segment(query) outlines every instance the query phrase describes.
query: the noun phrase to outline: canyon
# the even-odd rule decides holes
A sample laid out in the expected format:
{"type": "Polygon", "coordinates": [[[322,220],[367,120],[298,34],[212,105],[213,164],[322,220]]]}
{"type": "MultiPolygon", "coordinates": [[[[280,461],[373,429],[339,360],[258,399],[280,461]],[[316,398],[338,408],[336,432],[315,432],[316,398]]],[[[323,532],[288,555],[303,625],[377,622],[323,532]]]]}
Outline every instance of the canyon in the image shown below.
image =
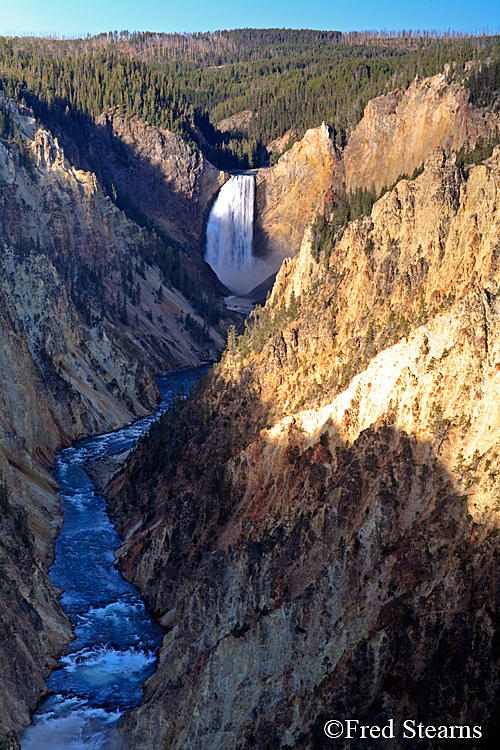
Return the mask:
{"type": "MultiPolygon", "coordinates": [[[[56,665],[57,655],[72,638],[70,625],[59,604],[57,591],[46,576],[53,553],[53,544],[62,520],[54,481],[49,473],[56,451],[78,438],[114,429],[151,411],[158,399],[155,374],[216,359],[224,343],[224,326],[233,319],[229,313],[218,323],[208,324],[179,289],[165,282],[164,275],[156,262],[145,263],[140,253],[159,242],[156,236],[129,219],[105,192],[95,174],[75,168],[68,161],[56,137],[36,123],[30,112],[11,103],[11,113],[23,133],[28,159],[16,145],[0,142],[0,219],[2,242],[0,265],[1,330],[0,373],[0,462],[2,497],[1,519],[2,627],[1,659],[5,666],[0,683],[0,726],[5,735],[0,740],[16,747],[15,733],[24,725],[46,690],[44,679],[56,665]]],[[[197,274],[195,261],[191,263],[193,277],[197,274]]],[[[175,141],[184,156],[182,141],[175,141]]]]}
{"type": "MultiPolygon", "coordinates": [[[[214,367],[202,390],[179,408],[171,424],[165,421],[110,486],[111,511],[125,539],[117,558],[124,575],[135,582],[167,630],[156,674],[147,683],[143,706],[120,719],[112,747],[149,748],[159,742],[168,748],[273,747],[318,748],[329,746],[322,727],[327,719],[357,718],[368,725],[416,719],[432,724],[481,725],[483,747],[489,747],[498,705],[498,433],[497,404],[499,340],[498,278],[500,157],[498,146],[490,160],[463,173],[440,147],[431,151],[419,178],[402,181],[376,203],[370,215],[349,225],[329,256],[315,257],[308,235],[295,259],[285,260],[265,308],[256,312],[244,336],[231,341],[221,363],[214,367]],[[137,509],[138,499],[153,487],[155,516],[147,520],[137,509]],[[161,443],[177,447],[162,453],[161,443]]],[[[400,734],[387,747],[404,747],[400,734]]],[[[358,747],[346,739],[340,747],[358,747]]]]}
{"type": "MultiPolygon", "coordinates": [[[[498,439],[497,391],[500,354],[498,294],[500,149],[482,165],[458,169],[454,153],[496,133],[499,112],[470,106],[465,89],[440,75],[371,101],[343,150],[335,145],[327,124],[311,130],[272,166],[256,173],[254,253],[279,274],[268,302],[252,315],[243,337],[230,332],[227,350],[196,395],[179,405],[173,424],[163,421],[109,483],[110,511],[124,541],[116,561],[167,631],[155,675],[148,681],[142,707],[122,716],[112,742],[118,748],[322,747],[322,721],[343,716],[413,718],[418,710],[430,724],[446,714],[450,721],[485,724],[497,710],[498,439]],[[403,179],[337,239],[331,253],[316,252],[311,222],[344,192],[361,188],[377,192],[425,164],[416,180],[403,179]],[[143,514],[140,498],[153,496],[153,518],[143,514]]],[[[90,126],[85,149],[37,124],[28,108],[13,108],[29,157],[16,145],[0,142],[1,313],[0,398],[1,621],[0,744],[10,750],[46,688],[44,682],[72,633],[47,574],[62,517],[50,468],[56,452],[78,438],[116,428],[152,410],[157,400],[155,374],[218,359],[234,317],[222,305],[225,289],[202,261],[205,228],[215,197],[228,177],[174,134],[109,111],[90,126]],[[190,294],[191,278],[201,285],[190,294]]]]}

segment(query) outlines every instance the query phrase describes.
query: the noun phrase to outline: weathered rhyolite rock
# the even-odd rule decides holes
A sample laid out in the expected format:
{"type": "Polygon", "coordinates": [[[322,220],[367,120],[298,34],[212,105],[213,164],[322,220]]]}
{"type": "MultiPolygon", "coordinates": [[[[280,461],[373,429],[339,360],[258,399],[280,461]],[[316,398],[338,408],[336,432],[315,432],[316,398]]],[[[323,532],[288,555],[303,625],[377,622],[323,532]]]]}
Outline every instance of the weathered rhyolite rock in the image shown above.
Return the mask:
{"type": "MultiPolygon", "coordinates": [[[[297,257],[283,264],[272,295],[249,337],[233,344],[197,398],[186,403],[163,435],[173,447],[167,454],[153,441],[139,453],[131,470],[115,480],[115,514],[126,537],[118,559],[126,575],[137,583],[167,629],[156,674],[147,684],[143,706],[121,719],[116,740],[135,750],[238,747],[323,748],[323,723],[330,718],[358,718],[362,723],[382,725],[394,717],[397,735],[386,747],[406,748],[400,727],[405,718],[433,725],[480,725],[482,734],[496,709],[500,661],[497,648],[500,595],[498,572],[498,521],[500,344],[500,151],[464,178],[442,151],[434,151],[417,181],[403,181],[374,206],[371,216],[350,225],[329,259],[313,260],[307,239],[297,257]],[[154,512],[141,519],[137,499],[156,482],[154,512]]],[[[440,739],[440,748],[456,747],[456,740],[440,739]]]]}
{"type": "MultiPolygon", "coordinates": [[[[0,746],[17,747],[16,733],[26,723],[46,689],[44,679],[56,665],[58,654],[71,639],[71,627],[59,604],[58,592],[51,586],[47,574],[61,517],[54,484],[46,468],[52,464],[55,452],[77,438],[115,428],[151,410],[157,402],[156,372],[199,363],[223,346],[221,331],[211,328],[212,350],[195,342],[185,322],[187,315],[202,326],[203,321],[179,291],[165,285],[157,266],[145,266],[137,273],[144,230],[127,218],[105,194],[94,174],[72,167],[55,137],[14,108],[15,120],[23,127],[30,159],[23,160],[17,146],[0,141],[0,611],[0,746]],[[124,299],[124,269],[134,288],[135,303],[124,299]],[[92,294],[84,305],[85,294],[99,278],[99,294],[92,294]]],[[[201,190],[197,166],[201,158],[190,151],[193,170],[191,191],[201,190]]],[[[183,200],[188,203],[194,196],[186,195],[183,200]]],[[[183,179],[189,179],[187,164],[183,179]]]]}
{"type": "Polygon", "coordinates": [[[205,239],[205,226],[211,206],[219,190],[227,179],[227,175],[215,168],[198,150],[194,150],[184,142],[180,136],[165,130],[149,126],[134,119],[128,120],[114,112],[97,118],[90,142],[91,151],[102,166],[103,175],[111,180],[121,194],[128,197],[156,226],[178,241],[189,244],[203,251],[205,239]]]}
{"type": "Polygon", "coordinates": [[[449,84],[443,74],[422,80],[417,80],[405,91],[396,91],[372,100],[366,106],[363,118],[353,131],[343,152],[343,160],[347,189],[365,188],[380,193],[381,189],[394,183],[401,174],[410,175],[422,165],[436,147],[442,147],[448,155],[466,145],[474,145],[480,136],[488,139],[500,123],[499,114],[478,110],[468,103],[468,90],[457,84],[449,84]]]}
{"type": "Polygon", "coordinates": [[[320,127],[308,130],[304,137],[282,156],[274,167],[259,170],[256,176],[256,192],[254,238],[255,255],[265,258],[272,267],[269,272],[276,271],[284,257],[293,256],[298,252],[305,230],[321,207],[327,190],[332,186],[339,191],[343,188],[344,181],[341,157],[331,138],[328,126],[324,124],[320,127]]]}
{"type": "Polygon", "coordinates": [[[438,75],[431,78],[414,81],[406,91],[396,91],[370,101],[359,124],[354,128],[343,151],[334,146],[326,125],[307,131],[305,136],[280,158],[275,167],[257,171],[255,235],[256,254],[268,259],[273,270],[277,269],[283,258],[292,257],[298,252],[307,228],[322,206],[327,191],[331,189],[331,195],[362,188],[379,194],[383,188],[392,184],[402,175],[410,175],[422,165],[436,147],[442,147],[448,155],[464,146],[473,146],[481,136],[486,141],[500,125],[500,114],[487,110],[478,110],[468,103],[468,91],[462,86],[447,83],[445,75],[438,75]]]}

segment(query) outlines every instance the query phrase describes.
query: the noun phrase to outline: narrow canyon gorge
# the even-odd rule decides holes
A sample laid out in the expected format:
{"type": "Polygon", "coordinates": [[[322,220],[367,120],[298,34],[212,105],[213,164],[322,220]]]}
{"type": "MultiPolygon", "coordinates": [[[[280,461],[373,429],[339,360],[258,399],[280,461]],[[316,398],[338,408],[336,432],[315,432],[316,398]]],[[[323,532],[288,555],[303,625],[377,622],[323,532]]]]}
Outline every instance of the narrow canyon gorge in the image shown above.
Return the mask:
{"type": "MultiPolygon", "coordinates": [[[[48,573],[63,518],[53,470],[57,453],[79,439],[110,432],[151,413],[159,402],[158,375],[212,364],[188,397],[179,399],[120,460],[104,462],[95,477],[121,541],[115,563],[127,582],[134,583],[164,633],[154,674],[147,680],[139,707],[123,711],[106,746],[110,750],[320,749],[333,746],[322,730],[326,720],[360,717],[366,724],[409,720],[483,727],[480,747],[489,748],[500,716],[499,577],[500,541],[500,183],[499,108],[470,103],[468,89],[442,72],[372,99],[342,144],[326,122],[306,131],[274,164],[234,176],[212,165],[200,150],[175,133],[112,110],[86,124],[85,144],[38,121],[29,107],[3,98],[21,141],[0,141],[0,748],[19,750],[21,733],[47,690],[46,681],[73,632],[48,573]],[[230,293],[244,293],[276,274],[274,285],[245,322],[223,303],[230,293]],[[347,195],[370,195],[370,208],[338,228],[333,222],[347,195]],[[247,208],[242,229],[229,229],[225,218],[242,202],[247,208]],[[463,160],[480,144],[491,143],[489,155],[463,160]],[[245,239],[233,258],[235,230],[245,239]]],[[[383,743],[342,740],[336,746],[406,748],[400,734],[383,743]]],[[[457,747],[445,737],[438,747],[457,747]]],[[[413,746],[431,748],[425,737],[413,746]]]]}

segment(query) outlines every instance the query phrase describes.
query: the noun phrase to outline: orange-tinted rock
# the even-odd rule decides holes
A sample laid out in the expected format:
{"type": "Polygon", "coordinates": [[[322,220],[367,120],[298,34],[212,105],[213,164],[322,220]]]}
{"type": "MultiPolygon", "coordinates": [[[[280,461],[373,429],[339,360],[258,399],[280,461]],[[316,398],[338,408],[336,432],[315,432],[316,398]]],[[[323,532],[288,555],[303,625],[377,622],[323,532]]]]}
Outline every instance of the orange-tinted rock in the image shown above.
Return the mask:
{"type": "Polygon", "coordinates": [[[343,169],[340,155],[332,141],[328,127],[324,123],[321,127],[308,130],[304,137],[282,156],[274,167],[259,170],[256,177],[256,195],[254,237],[255,255],[266,258],[275,272],[283,258],[294,255],[298,252],[305,231],[322,205],[327,190],[332,187],[341,191],[343,184],[343,169]]]}
{"type": "Polygon", "coordinates": [[[366,107],[363,118],[353,131],[343,152],[343,159],[347,189],[352,191],[358,188],[373,189],[377,195],[383,187],[390,185],[401,175],[411,175],[415,169],[420,167],[436,147],[442,147],[448,155],[466,145],[474,145],[479,137],[488,138],[500,122],[498,114],[486,113],[486,117],[468,103],[468,90],[456,84],[448,84],[444,75],[438,75],[431,78],[415,82],[404,92],[396,91],[370,101],[366,107]]]}
{"type": "MultiPolygon", "coordinates": [[[[328,258],[314,259],[307,237],[298,255],[283,264],[270,299],[244,339],[234,343],[195,401],[188,402],[164,437],[171,446],[178,437],[176,460],[165,452],[163,470],[157,473],[156,516],[151,520],[121,513],[128,475],[117,477],[114,508],[126,538],[120,552],[121,564],[168,626],[156,673],[147,685],[144,705],[121,718],[117,733],[133,750],[147,750],[160,738],[170,750],[244,746],[250,732],[256,747],[284,743],[298,750],[316,748],[325,718],[362,716],[363,722],[375,724],[418,714],[431,724],[485,724],[495,710],[500,659],[494,645],[500,594],[498,583],[498,495],[500,420],[498,359],[500,355],[499,254],[500,150],[487,163],[471,170],[467,180],[440,148],[432,153],[417,181],[403,181],[375,205],[370,216],[350,224],[328,258]],[[192,430],[198,408],[204,422],[192,430]]],[[[146,444],[134,470],[134,482],[146,495],[151,477],[146,444]]],[[[404,750],[405,740],[398,735],[391,746],[404,750]]]]}

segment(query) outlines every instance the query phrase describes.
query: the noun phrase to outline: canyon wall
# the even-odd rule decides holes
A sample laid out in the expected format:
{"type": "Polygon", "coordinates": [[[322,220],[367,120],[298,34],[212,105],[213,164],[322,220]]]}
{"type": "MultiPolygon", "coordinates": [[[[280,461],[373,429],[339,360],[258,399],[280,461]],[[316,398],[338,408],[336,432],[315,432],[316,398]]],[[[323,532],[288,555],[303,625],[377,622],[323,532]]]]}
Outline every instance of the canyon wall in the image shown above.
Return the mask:
{"type": "Polygon", "coordinates": [[[185,143],[180,136],[165,130],[149,126],[136,120],[128,120],[114,112],[98,117],[90,133],[88,152],[93,169],[99,170],[105,182],[113,184],[126,201],[134,205],[161,230],[177,241],[188,244],[202,251],[205,240],[205,226],[209,211],[217,193],[228,177],[212,165],[199,150],[195,150],[185,143]]]}
{"type": "Polygon", "coordinates": [[[60,606],[58,593],[48,581],[47,571],[52,559],[54,539],[62,520],[54,483],[48,471],[56,451],[78,437],[112,429],[147,412],[155,405],[157,393],[153,368],[147,366],[140,350],[115,339],[110,328],[103,323],[89,325],[82,321],[55,267],[43,253],[23,253],[2,244],[0,251],[0,477],[0,605],[2,612],[0,624],[0,657],[3,665],[0,683],[0,742],[7,741],[16,747],[14,731],[27,724],[37,703],[46,692],[44,679],[55,667],[59,652],[71,639],[71,627],[60,606]]]}
{"type": "Polygon", "coordinates": [[[330,200],[343,193],[363,189],[379,194],[383,188],[391,185],[402,175],[409,176],[422,165],[436,147],[442,147],[449,156],[464,146],[471,147],[481,138],[487,141],[500,126],[500,114],[491,110],[474,108],[468,101],[469,92],[462,86],[448,83],[445,74],[422,80],[415,80],[406,91],[398,90],[370,101],[365,109],[363,117],[350,134],[345,148],[341,151],[334,145],[326,125],[308,131],[305,136],[280,158],[275,167],[257,171],[255,238],[255,254],[268,258],[275,271],[284,257],[293,257],[298,251],[307,228],[322,206],[328,190],[330,200]]]}
{"type": "MultiPolygon", "coordinates": [[[[60,651],[71,639],[71,628],[47,575],[53,552],[53,542],[62,521],[54,483],[49,472],[57,450],[78,438],[113,429],[151,411],[158,399],[155,374],[215,358],[223,345],[223,322],[209,326],[194,306],[166,277],[154,261],[145,262],[144,255],[155,246],[156,237],[134,222],[107,196],[95,174],[76,168],[68,161],[58,139],[11,103],[11,114],[23,133],[22,146],[0,140],[0,506],[0,655],[3,667],[0,682],[0,746],[17,748],[16,732],[27,723],[40,698],[46,693],[44,678],[55,668],[60,651]]],[[[198,155],[189,152],[194,165],[187,165],[182,180],[193,166],[192,191],[198,190],[198,155]]],[[[186,206],[193,197],[185,195],[186,206]]]]}
{"type": "MultiPolygon", "coordinates": [[[[330,255],[314,257],[307,237],[295,259],[285,261],[266,307],[256,314],[245,336],[234,340],[200,392],[179,407],[172,420],[164,419],[128,469],[114,480],[112,508],[125,540],[117,559],[126,576],[135,581],[167,629],[157,672],[147,684],[143,706],[120,719],[115,746],[143,748],[291,747],[309,749],[326,747],[322,724],[328,719],[358,718],[362,723],[381,725],[394,717],[398,735],[385,745],[393,749],[406,747],[399,728],[405,718],[436,725],[481,725],[483,748],[498,708],[498,532],[500,325],[500,150],[489,161],[464,176],[442,150],[433,151],[416,181],[404,180],[374,205],[371,215],[350,224],[330,255]],[[147,517],[140,513],[140,498],[154,487],[154,502],[147,517]],[[166,454],[162,440],[175,447],[166,454]]],[[[377,740],[338,741],[339,747],[377,747],[377,740]]],[[[456,740],[444,738],[439,747],[456,747],[456,740]]]]}
{"type": "Polygon", "coordinates": [[[53,481],[47,470],[59,448],[75,439],[97,431],[109,430],[149,410],[156,402],[156,387],[152,374],[133,353],[122,348],[110,336],[104,325],[89,327],[82,323],[55,268],[45,255],[20,255],[10,248],[2,245],[0,259],[0,471],[0,605],[2,612],[0,624],[0,657],[3,665],[0,683],[0,742],[29,721],[30,714],[47,690],[43,680],[55,666],[58,653],[71,639],[71,627],[60,606],[58,594],[48,580],[47,571],[52,558],[54,539],[62,520],[53,481]]]}
{"type": "Polygon", "coordinates": [[[276,272],[284,257],[293,256],[298,252],[305,230],[322,206],[327,191],[331,188],[341,192],[345,183],[341,156],[331,139],[329,128],[324,123],[321,127],[308,130],[303,139],[295,144],[282,156],[274,167],[258,170],[256,177],[256,192],[254,238],[254,251],[256,256],[265,258],[276,272]]]}
{"type": "MultiPolygon", "coordinates": [[[[23,252],[41,252],[49,257],[79,298],[90,297],[87,314],[105,318],[129,343],[139,357],[162,370],[194,365],[215,357],[223,344],[222,327],[208,326],[203,343],[195,339],[184,321],[187,315],[202,329],[206,323],[193,305],[171,282],[166,282],[156,263],[143,263],[147,248],[157,240],[127,216],[105,193],[94,174],[77,169],[70,164],[58,142],[46,129],[39,128],[27,142],[30,153],[28,165],[22,164],[17,150],[0,143],[0,176],[3,188],[0,197],[0,230],[5,242],[23,252]]],[[[193,277],[199,276],[198,261],[189,270],[193,277]]],[[[170,248],[171,257],[182,252],[179,248],[170,248]]],[[[202,288],[208,290],[211,285],[208,281],[202,288]]],[[[214,276],[208,268],[207,277],[214,276]]]]}
{"type": "Polygon", "coordinates": [[[445,75],[441,74],[428,79],[417,80],[405,91],[396,91],[372,100],[368,103],[361,121],[354,129],[343,152],[347,191],[362,188],[374,190],[377,195],[386,186],[390,185],[401,175],[410,175],[422,165],[436,147],[442,147],[448,155],[464,146],[474,145],[480,137],[487,140],[500,124],[500,114],[487,110],[477,109],[468,102],[469,92],[458,84],[448,82],[445,75]]]}

